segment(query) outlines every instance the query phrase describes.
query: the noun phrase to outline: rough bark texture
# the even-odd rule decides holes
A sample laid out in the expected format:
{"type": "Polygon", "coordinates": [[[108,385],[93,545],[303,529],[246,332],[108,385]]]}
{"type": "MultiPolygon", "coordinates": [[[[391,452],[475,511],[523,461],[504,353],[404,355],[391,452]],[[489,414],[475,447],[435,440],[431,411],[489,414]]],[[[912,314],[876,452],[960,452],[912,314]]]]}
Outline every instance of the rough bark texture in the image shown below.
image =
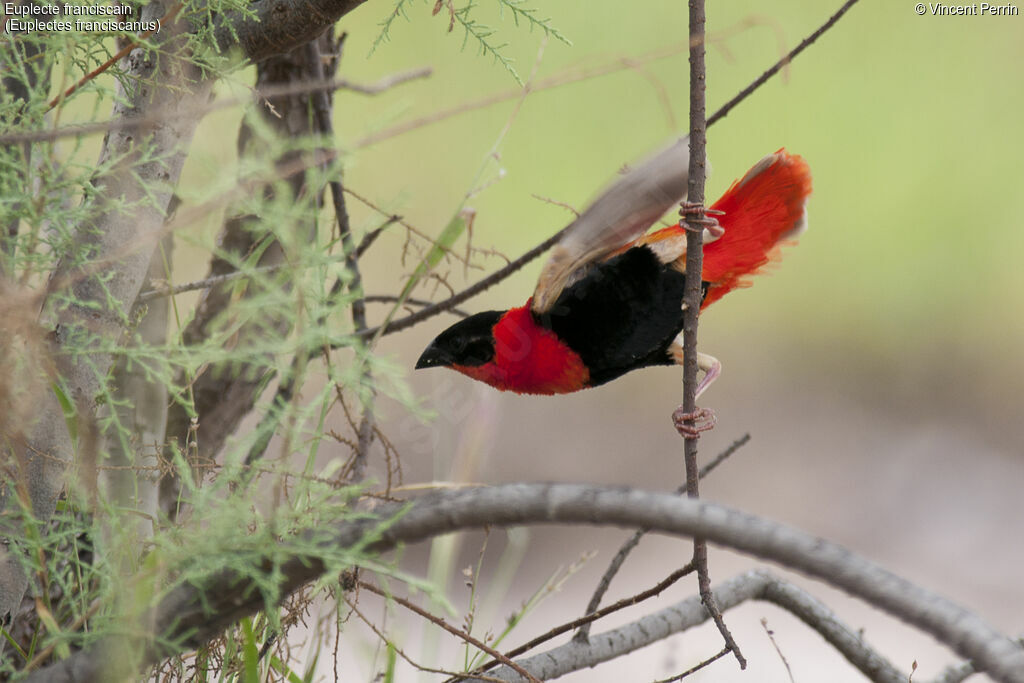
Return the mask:
{"type": "Polygon", "coordinates": [[[285,53],[312,40],[341,17],[363,4],[366,0],[259,0],[250,6],[257,16],[256,20],[248,19],[236,12],[229,12],[216,22],[214,37],[219,48],[226,50],[238,45],[249,60],[258,62],[272,56],[285,53]]]}

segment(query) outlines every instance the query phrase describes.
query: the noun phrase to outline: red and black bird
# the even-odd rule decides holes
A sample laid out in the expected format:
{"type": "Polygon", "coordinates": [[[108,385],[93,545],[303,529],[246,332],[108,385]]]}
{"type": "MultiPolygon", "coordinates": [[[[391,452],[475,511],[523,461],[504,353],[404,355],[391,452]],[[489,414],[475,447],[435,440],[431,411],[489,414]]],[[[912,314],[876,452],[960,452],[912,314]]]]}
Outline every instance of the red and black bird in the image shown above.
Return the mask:
{"type": "MultiPolygon", "coordinates": [[[[532,298],[523,306],[505,311],[484,311],[458,322],[437,336],[420,356],[415,368],[447,367],[501,390],[530,394],[562,394],[603,384],[637,368],[682,363],[683,294],[686,260],[686,226],[677,225],[644,234],[653,222],[686,194],[688,158],[685,139],[620,177],[570,226],[546,263],[532,298]]],[[[734,288],[749,285],[744,279],[777,257],[778,246],[806,229],[805,205],[812,188],[809,168],[801,157],[781,151],[763,158],[725,193],[707,213],[721,217],[705,233],[702,310],[734,288]]],[[[697,362],[704,372],[698,396],[721,371],[715,358],[700,353],[697,362]]]]}

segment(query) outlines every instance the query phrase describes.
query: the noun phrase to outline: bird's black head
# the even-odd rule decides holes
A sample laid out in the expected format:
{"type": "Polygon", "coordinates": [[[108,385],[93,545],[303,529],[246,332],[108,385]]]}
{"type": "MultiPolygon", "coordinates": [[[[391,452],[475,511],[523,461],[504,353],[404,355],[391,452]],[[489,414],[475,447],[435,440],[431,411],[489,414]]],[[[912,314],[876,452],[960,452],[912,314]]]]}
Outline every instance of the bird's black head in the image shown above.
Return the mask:
{"type": "Polygon", "coordinates": [[[451,326],[435,338],[422,354],[416,364],[415,369],[456,365],[478,367],[492,360],[495,354],[494,326],[505,313],[501,311],[488,311],[473,315],[451,326]]]}

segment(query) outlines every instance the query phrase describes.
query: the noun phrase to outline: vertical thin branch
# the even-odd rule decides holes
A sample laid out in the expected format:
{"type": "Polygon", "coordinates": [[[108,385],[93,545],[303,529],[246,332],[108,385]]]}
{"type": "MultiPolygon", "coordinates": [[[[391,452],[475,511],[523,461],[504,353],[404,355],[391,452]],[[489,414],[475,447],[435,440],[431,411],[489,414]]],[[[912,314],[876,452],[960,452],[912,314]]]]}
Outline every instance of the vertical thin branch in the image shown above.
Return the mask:
{"type": "MultiPolygon", "coordinates": [[[[704,201],[704,189],[706,172],[705,47],[704,43],[705,17],[703,0],[689,0],[690,75],[690,158],[687,202],[693,205],[702,205],[704,201]]],[[[696,413],[697,363],[697,330],[702,291],[701,280],[703,261],[703,214],[699,212],[683,214],[688,224],[686,274],[684,289],[684,319],[683,410],[690,414],[696,413]]],[[[687,495],[695,499],[699,494],[699,481],[696,461],[698,439],[689,438],[684,440],[685,448],[687,495]]],[[[694,419],[689,419],[690,426],[694,426],[694,419]]]]}
{"type": "MultiPolygon", "coordinates": [[[[358,262],[358,257],[352,234],[341,181],[336,179],[328,182],[337,222],[340,240],[346,256],[346,267],[351,276],[347,290],[356,297],[351,304],[353,324],[357,334],[367,330],[365,298],[362,292],[362,282],[358,262]]],[[[363,361],[360,383],[369,389],[369,394],[362,402],[362,415],[357,430],[357,450],[349,478],[355,482],[361,481],[365,474],[368,454],[375,432],[373,379],[368,364],[363,361]]],[[[333,142],[333,131],[331,98],[325,89],[313,94],[317,132],[333,142]]],[[[322,81],[328,77],[324,72],[322,55],[317,41],[311,41],[308,46],[312,56],[313,67],[322,81]]],[[[331,298],[335,298],[340,292],[341,280],[332,287],[331,298]]],[[[334,52],[338,54],[345,38],[343,33],[338,40],[334,52]]],[[[334,57],[333,65],[336,69],[338,58],[334,57]]]]}
{"type": "MultiPolygon", "coordinates": [[[[684,211],[687,224],[687,250],[686,277],[684,289],[683,400],[682,410],[692,416],[696,414],[697,364],[697,331],[702,292],[703,241],[704,217],[703,205],[706,170],[706,122],[705,13],[704,0],[689,0],[690,123],[690,160],[687,202],[698,209],[694,212],[684,211]]],[[[728,648],[733,652],[742,669],[746,668],[746,662],[726,625],[712,593],[707,564],[707,547],[704,539],[695,536],[692,562],[697,568],[699,590],[703,603],[713,618],[728,648]]],[[[684,445],[687,496],[691,498],[699,498],[699,470],[697,464],[697,438],[685,438],[684,445]]],[[[692,428],[696,425],[692,417],[686,421],[692,428]]]]}

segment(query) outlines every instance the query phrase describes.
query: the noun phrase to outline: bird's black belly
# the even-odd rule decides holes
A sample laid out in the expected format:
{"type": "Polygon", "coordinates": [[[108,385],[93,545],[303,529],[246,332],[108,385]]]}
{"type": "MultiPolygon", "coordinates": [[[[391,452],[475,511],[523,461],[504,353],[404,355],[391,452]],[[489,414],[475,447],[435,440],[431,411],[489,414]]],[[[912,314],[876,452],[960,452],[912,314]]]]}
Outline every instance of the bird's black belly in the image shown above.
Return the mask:
{"type": "Polygon", "coordinates": [[[683,327],[682,305],[685,275],[669,266],[663,265],[649,248],[642,246],[633,248],[591,269],[581,280],[566,288],[550,311],[537,319],[539,324],[550,329],[579,355],[590,371],[590,386],[596,386],[608,382],[631,370],[649,366],[674,364],[667,349],[683,327]]]}

